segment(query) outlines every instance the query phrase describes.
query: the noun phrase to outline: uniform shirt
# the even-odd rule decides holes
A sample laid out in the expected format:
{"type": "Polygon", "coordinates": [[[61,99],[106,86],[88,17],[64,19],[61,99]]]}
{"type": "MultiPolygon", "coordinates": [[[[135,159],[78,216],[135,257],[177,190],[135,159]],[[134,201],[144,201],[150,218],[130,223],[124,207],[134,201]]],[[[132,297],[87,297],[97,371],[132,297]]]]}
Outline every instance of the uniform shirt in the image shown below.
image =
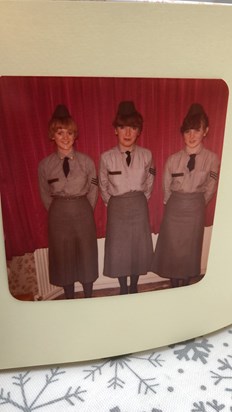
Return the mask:
{"type": "Polygon", "coordinates": [[[135,145],[131,153],[131,162],[129,167],[126,162],[126,154],[117,146],[103,153],[100,158],[99,181],[99,185],[103,201],[107,204],[111,196],[117,196],[132,191],[142,191],[148,200],[152,191],[155,173],[154,164],[150,150],[135,145]]]}
{"type": "Polygon", "coordinates": [[[195,161],[195,168],[190,172],[187,166],[189,159],[189,154],[186,149],[184,149],[170,156],[165,165],[163,182],[164,194],[164,203],[167,203],[170,196],[173,191],[187,193],[200,192],[204,193],[205,201],[207,204],[216,190],[217,182],[218,178],[219,162],[218,156],[214,153],[200,145],[200,147],[196,154],[195,161]]]}
{"type": "Polygon", "coordinates": [[[93,160],[88,156],[79,152],[74,151],[68,155],[69,159],[70,172],[66,178],[63,171],[63,162],[64,156],[56,152],[45,158],[40,162],[38,170],[40,194],[45,207],[48,210],[54,196],[62,196],[66,197],[73,196],[81,196],[86,195],[93,209],[97,200],[98,189],[97,184],[97,179],[95,167],[93,160]]]}

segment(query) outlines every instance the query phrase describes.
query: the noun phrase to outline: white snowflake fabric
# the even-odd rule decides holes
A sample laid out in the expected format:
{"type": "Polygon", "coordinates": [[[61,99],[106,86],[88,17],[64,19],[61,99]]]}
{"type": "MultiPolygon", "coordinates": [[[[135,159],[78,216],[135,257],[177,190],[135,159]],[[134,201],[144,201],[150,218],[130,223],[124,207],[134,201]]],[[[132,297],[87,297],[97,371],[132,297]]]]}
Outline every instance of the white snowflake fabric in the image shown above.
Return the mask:
{"type": "Polygon", "coordinates": [[[63,411],[68,412],[227,412],[232,412],[232,327],[227,327],[219,332],[167,347],[141,353],[90,362],[68,365],[2,372],[0,374],[0,412],[30,412],[34,411],[55,412],[63,411]]]}

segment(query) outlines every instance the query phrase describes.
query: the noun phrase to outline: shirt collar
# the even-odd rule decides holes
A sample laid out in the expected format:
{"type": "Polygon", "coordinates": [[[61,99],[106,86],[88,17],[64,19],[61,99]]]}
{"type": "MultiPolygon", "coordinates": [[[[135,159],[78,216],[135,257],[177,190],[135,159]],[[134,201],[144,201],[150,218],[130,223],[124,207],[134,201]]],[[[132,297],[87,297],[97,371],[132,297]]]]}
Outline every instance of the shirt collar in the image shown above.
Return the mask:
{"type": "Polygon", "coordinates": [[[135,151],[136,147],[136,146],[135,144],[131,150],[127,149],[124,149],[122,150],[119,145],[117,147],[121,154],[125,154],[128,150],[129,151],[132,153],[135,151]]]}
{"type": "Polygon", "coordinates": [[[186,155],[196,154],[196,155],[200,153],[203,147],[203,145],[201,142],[198,146],[193,149],[191,149],[186,146],[185,147],[185,152],[188,154],[186,155]]]}
{"type": "Polygon", "coordinates": [[[65,154],[59,152],[58,150],[57,153],[58,157],[62,160],[66,157],[67,157],[71,160],[73,160],[75,155],[74,151],[69,152],[67,155],[63,155],[65,154]]]}

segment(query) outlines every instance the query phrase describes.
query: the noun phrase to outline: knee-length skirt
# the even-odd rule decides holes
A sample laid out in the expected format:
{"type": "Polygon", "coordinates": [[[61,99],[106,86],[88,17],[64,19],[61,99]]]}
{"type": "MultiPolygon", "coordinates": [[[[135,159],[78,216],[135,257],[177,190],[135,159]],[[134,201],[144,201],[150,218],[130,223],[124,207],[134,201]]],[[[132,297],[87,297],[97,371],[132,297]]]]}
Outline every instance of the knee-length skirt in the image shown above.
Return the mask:
{"type": "Polygon", "coordinates": [[[197,276],[201,274],[201,257],[204,231],[205,211],[205,202],[203,193],[185,193],[173,192],[166,205],[163,219],[157,241],[157,243],[153,257],[151,271],[163,277],[182,279],[197,276]]]}
{"type": "Polygon", "coordinates": [[[138,275],[146,274],[150,267],[153,252],[147,200],[145,196],[142,192],[130,192],[120,196],[112,196],[109,201],[107,211],[107,224],[105,246],[104,266],[103,275],[114,278],[116,277],[138,275]]]}
{"type": "Polygon", "coordinates": [[[98,256],[96,230],[92,207],[86,197],[83,196],[71,199],[63,198],[54,198],[49,210],[48,232],[49,242],[49,271],[50,283],[54,285],[61,286],[72,284],[79,280],[82,284],[95,281],[98,276],[98,256]]]}

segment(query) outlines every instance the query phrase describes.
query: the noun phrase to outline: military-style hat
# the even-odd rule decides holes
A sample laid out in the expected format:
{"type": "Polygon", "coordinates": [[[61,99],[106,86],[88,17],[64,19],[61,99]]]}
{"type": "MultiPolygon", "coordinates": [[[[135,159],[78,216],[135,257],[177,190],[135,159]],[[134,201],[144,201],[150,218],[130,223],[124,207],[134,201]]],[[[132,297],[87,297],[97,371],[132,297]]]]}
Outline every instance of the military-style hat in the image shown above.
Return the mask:
{"type": "Polygon", "coordinates": [[[71,117],[71,116],[67,108],[64,104],[58,104],[55,109],[54,113],[52,115],[51,119],[62,119],[66,118],[71,117]]]}

